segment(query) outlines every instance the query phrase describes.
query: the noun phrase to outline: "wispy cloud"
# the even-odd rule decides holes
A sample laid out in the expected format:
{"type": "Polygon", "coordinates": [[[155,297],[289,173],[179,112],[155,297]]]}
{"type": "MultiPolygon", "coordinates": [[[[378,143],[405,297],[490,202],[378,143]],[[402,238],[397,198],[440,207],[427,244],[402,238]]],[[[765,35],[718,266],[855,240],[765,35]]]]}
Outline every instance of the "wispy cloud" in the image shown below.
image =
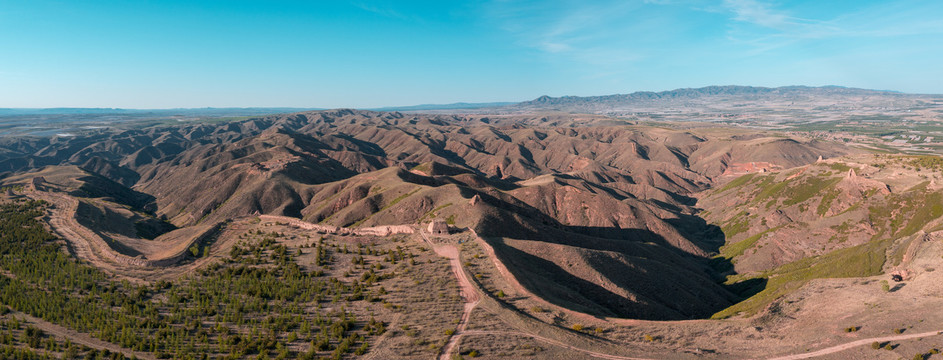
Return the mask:
{"type": "Polygon", "coordinates": [[[388,6],[381,6],[359,2],[351,2],[350,4],[362,10],[381,16],[394,19],[413,22],[421,22],[421,19],[415,16],[404,14],[388,6]]]}
{"type": "Polygon", "coordinates": [[[514,36],[518,44],[538,50],[554,57],[562,56],[568,59],[590,64],[603,66],[631,62],[644,57],[639,47],[635,46],[633,39],[638,39],[640,34],[645,32],[638,29],[639,23],[632,19],[631,13],[644,4],[620,1],[586,2],[544,1],[521,1],[515,2],[498,0],[487,3],[486,12],[495,22],[497,26],[514,36]]]}
{"type": "Polygon", "coordinates": [[[943,18],[937,16],[943,8],[940,2],[915,1],[907,4],[887,3],[868,6],[861,6],[859,10],[841,13],[828,18],[817,19],[795,15],[791,11],[774,8],[771,4],[755,0],[723,0],[723,7],[731,14],[734,21],[765,28],[770,31],[764,32],[732,26],[728,33],[729,39],[742,43],[756,45],[751,53],[758,53],[791,45],[803,41],[843,38],[876,38],[914,35],[943,34],[943,18]]]}
{"type": "Polygon", "coordinates": [[[783,28],[795,24],[795,20],[783,13],[774,10],[768,5],[755,0],[724,0],[723,5],[732,12],[736,14],[735,20],[747,22],[770,28],[783,28]]]}
{"type": "Polygon", "coordinates": [[[592,2],[563,0],[491,0],[484,7],[486,15],[494,26],[504,31],[517,45],[534,50],[547,62],[565,65],[584,79],[591,80],[622,77],[626,82],[645,77],[653,69],[683,72],[693,69],[710,72],[732,64],[749,64],[756,69],[775,65],[786,66],[802,61],[811,61],[843,52],[865,53],[886,50],[896,37],[921,36],[928,39],[926,47],[940,47],[932,41],[934,34],[943,34],[943,0],[910,0],[897,2],[865,1],[854,5],[826,3],[813,7],[781,0],[644,0],[640,1],[602,0],[592,2]]]}

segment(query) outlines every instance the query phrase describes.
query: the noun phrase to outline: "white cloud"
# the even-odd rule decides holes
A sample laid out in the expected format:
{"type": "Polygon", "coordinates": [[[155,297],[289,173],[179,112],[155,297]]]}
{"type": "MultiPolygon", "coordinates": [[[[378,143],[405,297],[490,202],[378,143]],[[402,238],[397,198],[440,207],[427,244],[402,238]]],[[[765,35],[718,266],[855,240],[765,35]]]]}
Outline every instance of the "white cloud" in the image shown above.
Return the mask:
{"type": "Polygon", "coordinates": [[[723,5],[737,15],[735,19],[739,21],[747,22],[766,27],[779,29],[795,24],[794,20],[785,14],[774,10],[769,5],[753,0],[724,0],[723,5]]]}
{"type": "MultiPolygon", "coordinates": [[[[645,34],[658,33],[655,29],[641,28],[649,25],[639,21],[635,12],[639,8],[646,5],[636,2],[616,1],[589,2],[571,1],[510,1],[494,0],[485,5],[485,13],[494,21],[497,26],[511,34],[519,45],[539,50],[544,53],[551,59],[566,59],[594,65],[611,65],[624,64],[642,58],[640,49],[634,40],[644,38],[645,34]]],[[[667,0],[648,0],[663,3],[667,0]]]]}
{"type": "Polygon", "coordinates": [[[374,5],[366,4],[362,2],[351,2],[350,4],[362,10],[382,16],[395,19],[407,21],[412,21],[417,22],[421,20],[414,16],[406,15],[390,7],[382,7],[374,5]]]}

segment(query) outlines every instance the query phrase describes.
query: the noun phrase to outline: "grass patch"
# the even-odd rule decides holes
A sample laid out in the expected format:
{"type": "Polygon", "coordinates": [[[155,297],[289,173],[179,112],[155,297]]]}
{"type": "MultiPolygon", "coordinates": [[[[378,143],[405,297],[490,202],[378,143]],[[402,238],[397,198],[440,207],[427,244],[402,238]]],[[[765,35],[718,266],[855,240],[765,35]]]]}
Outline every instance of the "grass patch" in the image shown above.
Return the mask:
{"type": "Polygon", "coordinates": [[[798,289],[813,279],[828,278],[864,277],[877,275],[882,273],[882,268],[886,260],[885,253],[891,241],[883,240],[843,249],[837,250],[824,255],[802,259],[779,267],[756,276],[745,278],[731,277],[727,285],[734,285],[738,283],[758,278],[767,278],[767,283],[765,289],[745,300],[714,314],[712,319],[721,319],[741,314],[752,316],[774,301],[798,289]]]}
{"type": "Polygon", "coordinates": [[[832,188],[834,189],[830,189],[824,193],[820,202],[817,208],[816,213],[820,216],[825,216],[828,211],[831,207],[832,202],[836,199],[840,192],[836,189],[832,188]]]}
{"type": "Polygon", "coordinates": [[[407,193],[401,195],[391,201],[387,205],[380,209],[380,211],[383,211],[388,209],[395,205],[399,202],[407,198],[412,195],[421,190],[421,188],[417,188],[407,193]]]}
{"type": "Polygon", "coordinates": [[[915,238],[911,238],[911,239],[904,241],[899,245],[892,250],[890,257],[891,264],[895,266],[900,265],[905,255],[907,250],[912,242],[917,240],[915,238]]]}
{"type": "Polygon", "coordinates": [[[423,163],[416,166],[411,169],[413,171],[417,171],[422,172],[426,174],[431,174],[432,167],[430,162],[426,162],[428,163],[423,163]]]}
{"type": "Polygon", "coordinates": [[[789,181],[786,181],[775,183],[775,177],[771,175],[769,176],[761,177],[760,183],[756,186],[761,190],[754,196],[754,202],[761,202],[769,198],[776,198],[776,195],[783,191],[786,187],[789,181]]]}
{"type": "Polygon", "coordinates": [[[731,259],[741,255],[748,249],[753,247],[765,234],[780,229],[782,226],[771,228],[759,233],[751,236],[745,239],[735,243],[723,245],[720,249],[720,256],[729,259],[731,259]]]}
{"type": "Polygon", "coordinates": [[[743,175],[731,181],[719,189],[717,193],[722,193],[731,189],[741,187],[747,184],[755,177],[756,173],[751,174],[743,175]]]}
{"type": "Polygon", "coordinates": [[[849,166],[841,163],[833,163],[828,165],[830,168],[842,173],[847,173],[849,170],[853,169],[849,166]]]}
{"type": "Polygon", "coordinates": [[[918,171],[921,169],[926,169],[934,171],[938,171],[943,170],[943,157],[930,155],[925,155],[923,156],[916,156],[908,162],[910,165],[915,167],[918,171]]]}
{"type": "Polygon", "coordinates": [[[824,190],[829,189],[840,181],[841,179],[837,177],[829,178],[824,178],[816,176],[811,176],[806,178],[803,182],[787,188],[787,189],[783,194],[783,205],[790,206],[804,202],[824,190]]]}
{"type": "Polygon", "coordinates": [[[363,224],[367,220],[377,213],[387,210],[401,201],[421,190],[421,188],[417,188],[409,192],[401,195],[391,201],[385,206],[376,212],[371,214],[356,222],[349,226],[351,227],[357,227],[363,224]]]}
{"type": "Polygon", "coordinates": [[[741,212],[737,214],[727,221],[725,225],[721,228],[727,239],[730,239],[740,233],[745,232],[749,229],[750,224],[749,223],[748,214],[742,210],[741,212]]]}
{"type": "Polygon", "coordinates": [[[869,207],[869,219],[880,231],[872,238],[876,239],[886,234],[890,234],[895,239],[912,235],[934,220],[943,216],[943,194],[936,192],[929,192],[924,188],[905,192],[901,194],[890,194],[883,205],[869,207]]]}
{"type": "Polygon", "coordinates": [[[446,203],[448,204],[441,205],[426,213],[416,221],[421,224],[426,218],[434,218],[437,216],[437,212],[449,206],[453,205],[453,203],[446,203]]]}

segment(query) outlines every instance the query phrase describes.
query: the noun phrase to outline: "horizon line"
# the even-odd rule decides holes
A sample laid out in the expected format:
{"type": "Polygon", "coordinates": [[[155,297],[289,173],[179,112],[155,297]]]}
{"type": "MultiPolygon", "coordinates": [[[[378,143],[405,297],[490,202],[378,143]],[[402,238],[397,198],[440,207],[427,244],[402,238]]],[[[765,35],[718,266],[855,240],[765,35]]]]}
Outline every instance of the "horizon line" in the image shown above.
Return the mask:
{"type": "Polygon", "coordinates": [[[644,93],[664,93],[682,90],[696,90],[717,87],[732,87],[778,89],[787,88],[838,88],[852,90],[860,90],[891,93],[903,95],[928,96],[943,95],[932,93],[913,93],[896,90],[859,88],[839,85],[823,85],[819,86],[801,85],[789,85],[773,87],[746,85],[708,85],[699,87],[685,87],[659,91],[649,90],[641,90],[629,92],[598,95],[561,95],[557,96],[541,95],[528,100],[510,101],[496,101],[476,102],[462,101],[447,103],[426,103],[418,104],[363,107],[341,106],[336,107],[306,106],[211,106],[189,107],[143,108],[127,107],[93,106],[86,107],[82,106],[23,107],[0,107],[0,112],[7,110],[32,111],[61,110],[73,110],[156,111],[191,110],[272,110],[279,109],[288,110],[317,111],[345,109],[379,111],[397,111],[395,109],[425,107],[467,105],[475,106],[495,104],[509,105],[531,101],[546,97],[557,98],[603,97],[644,93]]]}

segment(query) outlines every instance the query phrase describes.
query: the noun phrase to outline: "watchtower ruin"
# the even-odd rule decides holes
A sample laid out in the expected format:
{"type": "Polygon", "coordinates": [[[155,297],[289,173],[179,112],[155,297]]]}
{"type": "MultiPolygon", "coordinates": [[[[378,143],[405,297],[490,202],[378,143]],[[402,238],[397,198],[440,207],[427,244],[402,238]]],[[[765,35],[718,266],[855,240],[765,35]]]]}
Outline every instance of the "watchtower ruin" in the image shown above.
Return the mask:
{"type": "Polygon", "coordinates": [[[443,220],[433,220],[428,227],[428,231],[433,235],[449,235],[449,225],[443,220]]]}

